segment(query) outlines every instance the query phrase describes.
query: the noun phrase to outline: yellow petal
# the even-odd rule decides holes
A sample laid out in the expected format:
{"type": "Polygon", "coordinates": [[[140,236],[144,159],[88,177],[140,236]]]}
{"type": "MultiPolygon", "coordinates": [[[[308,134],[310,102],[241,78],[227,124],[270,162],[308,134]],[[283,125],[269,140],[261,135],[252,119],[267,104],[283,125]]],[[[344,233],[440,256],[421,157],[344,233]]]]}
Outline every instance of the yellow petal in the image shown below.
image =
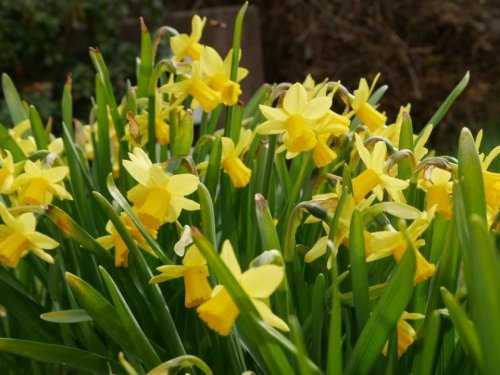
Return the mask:
{"type": "Polygon", "coordinates": [[[186,268],[185,266],[181,265],[168,265],[164,266],[157,267],[157,270],[161,272],[162,273],[151,278],[150,283],[151,284],[162,282],[181,277],[183,276],[183,273],[186,268]]]}
{"type": "Polygon", "coordinates": [[[309,119],[316,120],[322,117],[327,113],[330,108],[332,104],[332,97],[318,97],[309,101],[305,106],[301,113],[305,117],[309,119]]]}
{"type": "Polygon", "coordinates": [[[183,259],[183,264],[190,267],[197,266],[202,266],[207,264],[206,260],[205,259],[199,251],[196,245],[191,245],[186,252],[186,253],[183,259]]]}
{"type": "Polygon", "coordinates": [[[169,178],[167,188],[173,195],[180,195],[184,196],[192,193],[197,190],[199,183],[199,179],[197,176],[190,174],[177,174],[179,175],[174,175],[169,178]]]}
{"type": "Polygon", "coordinates": [[[294,83],[288,90],[283,100],[283,108],[290,114],[296,114],[302,112],[307,103],[307,93],[304,87],[299,83],[294,83]]]}
{"type": "Polygon", "coordinates": [[[43,249],[53,249],[60,245],[59,244],[59,243],[51,238],[41,233],[37,232],[33,232],[29,233],[24,233],[25,237],[29,240],[32,245],[43,249]]]}
{"type": "Polygon", "coordinates": [[[324,237],[321,237],[305,255],[304,260],[307,263],[313,262],[313,261],[322,256],[326,253],[327,247],[328,237],[326,236],[322,236],[324,237]]]}
{"type": "Polygon", "coordinates": [[[273,120],[269,120],[259,125],[256,129],[256,133],[259,134],[265,135],[272,134],[279,134],[284,132],[288,129],[287,128],[286,122],[279,121],[273,120]]]}
{"type": "Polygon", "coordinates": [[[279,121],[283,122],[287,120],[288,116],[283,110],[279,108],[275,108],[268,106],[263,105],[259,105],[259,108],[262,113],[266,119],[273,121],[279,121]]]}
{"type": "Polygon", "coordinates": [[[265,265],[249,269],[241,275],[241,285],[251,297],[262,299],[267,298],[276,290],[283,280],[284,276],[284,272],[283,267],[275,265],[265,265]]]}

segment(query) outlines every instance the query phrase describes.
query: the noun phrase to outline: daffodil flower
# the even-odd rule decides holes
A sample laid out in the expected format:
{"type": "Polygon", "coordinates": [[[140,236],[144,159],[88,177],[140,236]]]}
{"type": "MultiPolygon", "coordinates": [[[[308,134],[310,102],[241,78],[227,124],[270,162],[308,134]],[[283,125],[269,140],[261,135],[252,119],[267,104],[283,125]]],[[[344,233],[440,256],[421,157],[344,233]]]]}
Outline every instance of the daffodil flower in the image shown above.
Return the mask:
{"type": "Polygon", "coordinates": [[[206,260],[201,254],[195,244],[191,245],[188,249],[183,259],[182,265],[168,265],[157,267],[161,274],[151,278],[150,283],[158,283],[181,277],[184,277],[185,293],[185,306],[189,308],[195,307],[210,299],[212,290],[208,282],[209,271],[206,260]]]}
{"type": "MultiPolygon", "coordinates": [[[[319,124],[315,130],[317,135],[317,142],[313,150],[313,159],[316,167],[320,168],[326,166],[336,159],[337,154],[330,146],[328,142],[332,136],[337,137],[348,132],[349,130],[350,120],[346,116],[340,115],[330,110],[319,120],[319,124]]],[[[290,158],[288,154],[286,158],[290,158]]]]}
{"type": "Polygon", "coordinates": [[[398,202],[404,202],[405,200],[402,190],[406,189],[410,183],[390,176],[384,171],[384,167],[387,151],[385,142],[380,141],[375,144],[371,154],[364,145],[362,140],[358,134],[355,134],[355,140],[356,148],[366,168],[361,174],[352,179],[352,184],[354,192],[354,198],[357,203],[367,194],[373,190],[379,200],[383,200],[383,189],[387,190],[391,198],[398,202]]]}
{"type": "Polygon", "coordinates": [[[221,165],[224,170],[229,176],[234,186],[238,188],[246,186],[249,183],[252,171],[245,165],[241,159],[241,155],[247,150],[251,143],[252,139],[252,131],[248,129],[242,129],[238,142],[236,146],[231,138],[225,137],[221,137],[222,145],[222,150],[221,165]]]}
{"type": "Polygon", "coordinates": [[[24,167],[24,172],[15,178],[12,188],[14,190],[19,190],[19,203],[22,205],[45,205],[51,203],[54,195],[60,199],[73,200],[72,196],[63,186],[63,181],[69,171],[68,167],[63,166],[48,168],[42,168],[39,161],[35,162],[27,160],[24,167]]]}
{"type": "MultiPolygon", "coordinates": [[[[425,315],[418,313],[409,313],[405,311],[402,315],[398,321],[397,326],[397,330],[398,356],[400,357],[406,352],[408,348],[417,338],[417,334],[413,327],[406,320],[417,320],[424,319],[425,315]]],[[[383,350],[383,354],[387,355],[388,344],[386,344],[383,350]]]]}
{"type": "Polygon", "coordinates": [[[210,87],[221,94],[222,102],[227,105],[233,105],[237,103],[238,99],[242,92],[239,83],[248,73],[246,69],[238,67],[236,83],[230,79],[231,69],[231,63],[233,56],[232,50],[230,50],[224,61],[214,49],[207,46],[203,46],[201,53],[202,68],[204,76],[205,76],[210,87]]]}
{"type": "Polygon", "coordinates": [[[206,23],[206,17],[202,18],[195,14],[192,19],[192,30],[190,35],[185,34],[181,34],[174,36],[170,38],[170,45],[171,49],[174,54],[176,59],[180,60],[187,56],[193,60],[199,60],[200,57],[201,45],[199,42],[201,38],[204,27],[206,23]]]}
{"type": "MultiPolygon", "coordinates": [[[[284,272],[283,267],[268,264],[253,268],[242,273],[233,249],[229,241],[225,240],[220,256],[249,297],[264,321],[274,327],[287,332],[289,329],[285,322],[273,313],[265,301],[278,287],[281,283],[284,277],[284,272]]],[[[224,286],[218,285],[213,289],[211,299],[198,306],[197,311],[200,318],[212,329],[225,337],[229,334],[234,323],[240,312],[233,300],[224,286]]]]}
{"type": "MultiPolygon", "coordinates": [[[[367,256],[367,261],[372,261],[392,255],[397,262],[399,262],[408,248],[408,244],[403,233],[393,230],[373,232],[366,232],[365,239],[365,249],[367,256]]],[[[416,271],[414,280],[415,284],[424,281],[433,275],[435,271],[435,265],[427,261],[418,250],[421,247],[425,244],[424,240],[418,238],[423,234],[430,224],[434,216],[436,206],[429,211],[425,211],[409,225],[406,231],[415,249],[416,263],[416,271]]]]}
{"type": "Polygon", "coordinates": [[[379,77],[378,74],[373,81],[370,89],[367,82],[363,77],[360,81],[358,89],[354,91],[354,99],[351,105],[354,113],[361,121],[364,124],[372,131],[374,131],[385,124],[386,124],[387,118],[384,114],[380,112],[371,105],[368,100],[372,92],[379,77]]]}
{"type": "Polygon", "coordinates": [[[193,97],[192,107],[195,108],[199,105],[206,112],[212,111],[216,106],[222,102],[222,98],[221,93],[213,89],[208,85],[206,77],[203,76],[202,71],[202,67],[203,61],[195,61],[192,66],[191,71],[191,75],[185,79],[178,82],[174,82],[168,83],[160,88],[160,92],[165,93],[169,93],[175,96],[175,102],[170,107],[176,106],[190,95],[193,97]]]}
{"type": "Polygon", "coordinates": [[[27,135],[29,130],[31,129],[31,122],[27,119],[22,121],[14,126],[13,128],[9,129],[9,134],[16,142],[24,153],[25,155],[29,155],[37,151],[36,143],[33,136],[27,135]]]}
{"type": "MultiPolygon", "coordinates": [[[[500,173],[489,172],[488,169],[491,164],[500,154],[500,146],[496,146],[488,155],[480,152],[479,156],[483,173],[483,180],[489,219],[488,223],[497,215],[500,210],[500,173]]],[[[479,153],[483,132],[480,130],[476,138],[476,147],[479,153]]]]}
{"type": "MultiPolygon", "coordinates": [[[[156,139],[159,144],[166,145],[170,143],[170,132],[169,125],[167,121],[170,112],[168,107],[162,102],[162,95],[155,93],[155,133],[156,139]]],[[[140,137],[140,144],[143,145],[148,141],[148,127],[149,115],[146,110],[135,116],[135,120],[138,126],[138,130],[140,137]]],[[[130,129],[128,129],[128,133],[125,137],[130,138],[131,134],[130,129]]]]}
{"type": "Polygon", "coordinates": [[[451,218],[452,211],[449,196],[452,192],[453,183],[451,180],[452,176],[451,172],[438,168],[431,167],[425,171],[423,179],[419,179],[418,183],[418,187],[427,192],[427,196],[426,209],[429,210],[436,204],[436,211],[448,219],[451,218]]]}
{"type": "Polygon", "coordinates": [[[15,173],[15,169],[12,154],[7,150],[0,150],[0,194],[9,194],[11,191],[11,187],[14,181],[15,173]],[[2,156],[2,151],[4,151],[6,156],[2,156]]]}
{"type": "Polygon", "coordinates": [[[307,93],[303,85],[299,83],[294,83],[288,90],[283,99],[283,108],[275,108],[263,105],[259,105],[262,114],[269,120],[258,126],[256,130],[258,134],[279,134],[284,133],[283,139],[284,145],[288,151],[295,153],[308,151],[312,149],[316,146],[317,140],[315,129],[318,121],[325,116],[332,104],[332,100],[331,96],[317,97],[309,100],[307,93]]]}
{"type": "Polygon", "coordinates": [[[43,260],[49,263],[54,263],[53,257],[44,251],[56,248],[60,243],[43,234],[35,230],[36,226],[36,219],[34,213],[24,213],[17,217],[12,216],[6,207],[0,201],[0,216],[5,224],[0,224],[0,262],[12,268],[16,268],[20,260],[23,257],[30,251],[43,260]]]}
{"type": "Polygon", "coordinates": [[[191,174],[167,175],[160,166],[152,164],[148,157],[142,149],[135,147],[132,154],[128,153],[131,160],[124,160],[123,165],[129,173],[139,184],[128,191],[128,199],[135,205],[139,219],[150,229],[156,230],[161,225],[166,222],[175,222],[183,209],[188,211],[199,210],[200,206],[198,203],[184,197],[197,190],[199,182],[199,178],[191,174]]]}
{"type": "MultiPolygon", "coordinates": [[[[106,225],[105,229],[108,234],[100,237],[96,239],[101,246],[107,250],[115,246],[115,267],[128,267],[128,261],[129,249],[111,221],[109,220],[106,225]]],[[[135,241],[139,247],[156,257],[156,255],[147,243],[129,216],[124,211],[120,215],[121,220],[128,232],[135,241]]],[[[156,238],[157,231],[148,229],[153,238],[156,238]]]]}

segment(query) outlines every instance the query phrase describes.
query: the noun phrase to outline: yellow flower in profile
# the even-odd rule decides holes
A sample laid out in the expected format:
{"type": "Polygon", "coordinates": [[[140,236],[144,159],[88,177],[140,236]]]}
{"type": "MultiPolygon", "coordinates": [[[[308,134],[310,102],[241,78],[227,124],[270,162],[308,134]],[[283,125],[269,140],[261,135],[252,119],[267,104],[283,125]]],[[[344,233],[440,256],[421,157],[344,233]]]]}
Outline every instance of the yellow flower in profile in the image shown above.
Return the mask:
{"type": "MultiPolygon", "coordinates": [[[[274,327],[287,332],[289,329],[285,322],[273,313],[265,300],[276,290],[283,280],[284,276],[284,272],[283,267],[269,264],[249,269],[246,272],[242,273],[235,254],[230,242],[227,239],[224,243],[220,256],[229,269],[247,294],[264,321],[274,327]]],[[[234,323],[240,312],[233,300],[224,286],[218,285],[213,289],[211,299],[198,306],[197,311],[200,318],[212,329],[225,337],[229,334],[234,323]]]]}
{"type": "MultiPolygon", "coordinates": [[[[162,102],[162,95],[155,93],[155,133],[156,139],[159,144],[166,145],[170,143],[170,129],[167,121],[170,112],[168,107],[162,102]]],[[[148,127],[149,115],[147,111],[143,111],[142,113],[135,116],[135,120],[139,128],[140,144],[143,145],[148,141],[148,127]]],[[[130,129],[128,136],[130,139],[130,129]]]]}
{"type": "Polygon", "coordinates": [[[195,108],[199,105],[206,112],[212,111],[216,106],[222,102],[222,98],[221,93],[213,89],[208,85],[207,80],[202,74],[201,61],[195,61],[191,68],[191,76],[181,81],[168,83],[160,88],[160,93],[169,93],[175,96],[175,102],[169,108],[173,107],[179,104],[190,95],[194,98],[191,108],[195,108]]]}
{"type": "Polygon", "coordinates": [[[206,18],[201,18],[197,15],[194,15],[192,19],[192,30],[190,35],[185,34],[181,34],[174,36],[170,38],[170,45],[171,49],[174,54],[176,59],[180,60],[187,56],[193,60],[199,60],[200,57],[201,45],[199,42],[201,38],[204,27],[206,23],[206,18]]]}
{"type": "Polygon", "coordinates": [[[451,218],[452,212],[449,196],[452,192],[453,183],[451,180],[452,176],[451,172],[439,168],[430,167],[424,174],[424,178],[419,180],[418,183],[419,188],[427,192],[427,196],[426,209],[429,210],[436,204],[436,211],[448,219],[451,218]]]}
{"type": "MultiPolygon", "coordinates": [[[[109,220],[106,225],[105,229],[108,234],[100,237],[96,239],[101,246],[107,250],[115,246],[115,267],[128,267],[128,261],[129,249],[111,221],[109,220]]],[[[135,241],[139,247],[156,257],[156,255],[147,243],[129,216],[125,212],[121,212],[120,217],[121,220],[128,232],[135,241]]],[[[151,230],[147,228],[153,238],[156,238],[157,232],[156,230],[151,230]]]]}
{"type": "Polygon", "coordinates": [[[387,190],[390,197],[397,202],[406,202],[402,191],[408,187],[409,183],[405,181],[389,176],[384,170],[384,166],[387,150],[385,142],[380,141],[375,144],[371,153],[364,145],[362,140],[358,134],[355,134],[355,144],[360,157],[367,168],[352,180],[352,184],[354,192],[354,198],[357,203],[367,194],[373,191],[379,200],[383,200],[383,189],[387,190]]]}
{"type": "Polygon", "coordinates": [[[221,137],[222,145],[222,150],[221,165],[224,170],[229,176],[234,186],[238,188],[246,186],[249,183],[252,171],[245,165],[241,159],[241,155],[247,150],[251,143],[252,139],[252,131],[248,129],[242,129],[238,142],[236,146],[231,138],[225,137],[221,137]]]}
{"type": "MultiPolygon", "coordinates": [[[[500,174],[488,171],[488,169],[493,161],[500,155],[500,146],[497,146],[492,149],[488,155],[480,152],[479,157],[483,173],[483,180],[485,192],[485,196],[487,205],[489,220],[490,221],[497,215],[500,209],[500,174]]],[[[478,153],[482,141],[483,133],[481,129],[476,137],[476,146],[478,153]]]]}
{"type": "Polygon", "coordinates": [[[153,277],[149,283],[158,283],[180,277],[184,277],[185,293],[185,306],[189,308],[195,307],[210,299],[212,290],[208,282],[209,271],[206,260],[201,254],[195,244],[191,245],[186,252],[181,265],[168,265],[157,267],[161,274],[153,277]]]}
{"type": "MultiPolygon", "coordinates": [[[[367,256],[367,261],[372,261],[392,255],[397,262],[401,260],[408,247],[407,241],[402,233],[394,230],[386,230],[388,231],[370,232],[366,232],[365,237],[365,249],[367,256]]],[[[430,224],[434,217],[435,210],[435,206],[429,211],[425,211],[409,225],[406,231],[415,249],[416,263],[416,269],[414,281],[416,283],[424,281],[433,275],[435,271],[435,265],[427,261],[418,250],[421,247],[425,244],[425,240],[418,238],[423,234],[430,224]]]]}
{"type": "Polygon", "coordinates": [[[364,124],[372,131],[374,131],[387,123],[387,117],[372,106],[368,101],[371,94],[379,77],[379,73],[374,79],[370,88],[365,78],[361,78],[358,89],[354,91],[354,99],[351,105],[354,113],[361,121],[364,124]]]}
{"type": "Polygon", "coordinates": [[[14,181],[15,168],[14,165],[13,158],[11,154],[8,150],[0,150],[0,194],[9,194],[11,191],[11,187],[14,181]],[[2,154],[2,151],[4,151],[6,155],[5,158],[2,154]]]}
{"type": "Polygon", "coordinates": [[[139,184],[128,191],[127,197],[135,206],[136,211],[139,218],[149,230],[156,230],[161,225],[166,222],[175,222],[183,209],[188,211],[199,210],[200,206],[198,203],[184,197],[197,190],[199,182],[199,178],[191,174],[167,175],[160,166],[152,164],[145,152],[137,146],[129,156],[131,160],[124,160],[123,165],[129,173],[139,184]]]}
{"type": "Polygon", "coordinates": [[[43,260],[49,263],[54,263],[54,258],[44,251],[56,248],[60,244],[51,238],[35,230],[36,226],[36,219],[34,213],[25,213],[17,217],[12,216],[6,207],[0,201],[0,216],[4,222],[0,226],[0,262],[11,268],[16,268],[20,260],[23,257],[30,251],[43,260]]]}
{"type": "Polygon", "coordinates": [[[69,171],[68,167],[62,166],[43,169],[39,161],[35,162],[27,160],[24,166],[24,172],[16,177],[12,186],[12,190],[19,190],[19,204],[24,205],[42,205],[51,204],[54,195],[60,199],[73,200],[72,196],[63,186],[63,181],[69,171]]]}
{"type": "Polygon", "coordinates": [[[16,142],[22,150],[25,155],[29,155],[37,151],[36,143],[33,136],[29,135],[30,134],[31,124],[27,118],[26,120],[22,121],[14,126],[13,128],[9,129],[9,134],[16,142]]]}
{"type": "MultiPolygon", "coordinates": [[[[408,348],[417,338],[417,334],[413,327],[406,320],[417,320],[424,319],[425,315],[418,313],[409,313],[405,311],[402,315],[398,321],[397,326],[397,332],[398,354],[399,358],[406,352],[408,348]]],[[[387,350],[388,346],[387,343],[383,350],[383,354],[387,356],[387,350]]]]}
{"type": "Polygon", "coordinates": [[[283,141],[286,149],[292,153],[296,153],[308,151],[312,149],[316,146],[317,140],[315,129],[318,121],[326,115],[332,103],[332,98],[329,96],[317,97],[309,100],[305,87],[299,83],[294,83],[288,90],[283,99],[283,108],[275,108],[263,105],[259,105],[262,114],[266,117],[267,121],[259,125],[255,131],[259,134],[279,134],[284,133],[283,141]]]}
{"type": "Polygon", "coordinates": [[[238,99],[242,92],[239,83],[248,73],[248,70],[238,67],[237,78],[236,82],[230,80],[231,68],[231,63],[233,56],[232,50],[230,50],[224,61],[212,47],[204,46],[201,52],[201,64],[204,76],[205,76],[210,87],[221,94],[222,102],[227,105],[233,105],[237,103],[238,99]]]}

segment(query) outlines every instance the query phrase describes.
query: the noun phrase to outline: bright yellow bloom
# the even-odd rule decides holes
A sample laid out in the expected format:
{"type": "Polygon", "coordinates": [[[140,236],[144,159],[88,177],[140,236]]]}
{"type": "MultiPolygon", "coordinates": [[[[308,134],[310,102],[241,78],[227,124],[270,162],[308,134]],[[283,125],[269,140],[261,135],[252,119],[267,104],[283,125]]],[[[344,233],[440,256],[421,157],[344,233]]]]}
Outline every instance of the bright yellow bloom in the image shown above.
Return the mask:
{"type": "MultiPolygon", "coordinates": [[[[410,345],[416,340],[417,334],[413,327],[405,320],[415,320],[424,319],[425,315],[418,313],[409,313],[405,311],[402,315],[398,321],[397,326],[397,330],[398,356],[401,357],[407,350],[410,345]]],[[[387,356],[387,347],[388,347],[387,343],[383,350],[383,354],[387,356]]]]}
{"type": "MultiPolygon", "coordinates": [[[[97,238],[97,241],[103,248],[108,249],[115,247],[115,267],[128,267],[128,261],[129,249],[111,221],[108,221],[105,228],[108,235],[97,238]]],[[[121,212],[120,218],[128,232],[135,241],[139,247],[156,257],[156,255],[147,243],[129,216],[125,212],[121,212]]],[[[157,231],[148,229],[153,238],[156,238],[157,231]]]]}
{"type": "Polygon", "coordinates": [[[139,219],[151,230],[156,230],[161,225],[166,222],[175,222],[183,209],[190,211],[197,210],[201,207],[198,203],[184,197],[197,190],[199,182],[199,178],[191,174],[167,175],[160,166],[152,164],[147,155],[142,149],[136,147],[129,155],[131,160],[124,160],[123,165],[129,173],[139,184],[128,191],[128,199],[135,205],[139,219]]]}
{"type": "MultiPolygon", "coordinates": [[[[365,239],[365,250],[367,254],[367,261],[372,261],[392,255],[397,262],[401,260],[408,247],[407,241],[402,233],[394,230],[386,230],[388,231],[370,232],[366,232],[365,239]]],[[[416,283],[422,282],[432,276],[435,271],[435,265],[427,261],[418,250],[421,247],[425,244],[424,240],[419,238],[425,231],[430,224],[434,216],[435,206],[429,212],[425,211],[409,225],[406,231],[415,249],[416,263],[416,271],[414,281],[416,283]]]]}
{"type": "MultiPolygon", "coordinates": [[[[284,277],[284,272],[283,267],[268,264],[250,269],[242,273],[233,249],[229,241],[225,240],[220,256],[251,300],[263,320],[272,326],[284,331],[288,331],[289,329],[285,322],[273,313],[265,301],[278,287],[281,283],[284,277]]],[[[227,336],[240,312],[224,286],[219,285],[212,291],[212,298],[199,306],[197,310],[199,316],[210,328],[222,335],[227,336]]]]}
{"type": "Polygon", "coordinates": [[[201,52],[201,61],[203,73],[207,80],[209,86],[213,89],[221,94],[222,102],[227,105],[233,105],[237,103],[238,99],[242,92],[239,83],[249,72],[243,68],[238,68],[236,83],[230,79],[231,69],[231,63],[233,55],[232,50],[230,50],[224,61],[214,49],[205,45],[201,52]]]}
{"type": "Polygon", "coordinates": [[[8,150],[0,150],[0,194],[9,194],[11,191],[11,187],[14,181],[14,176],[15,172],[13,158],[11,154],[8,150]],[[6,157],[2,156],[2,151],[5,151],[6,157]]]}
{"type": "MultiPolygon", "coordinates": [[[[155,93],[155,135],[158,143],[164,145],[169,144],[170,140],[170,132],[169,125],[167,121],[170,112],[169,109],[162,100],[162,95],[155,93]]],[[[148,127],[149,115],[147,111],[143,111],[142,113],[135,116],[135,120],[139,128],[138,130],[140,138],[140,144],[143,145],[148,141],[148,127]]],[[[128,136],[130,139],[130,129],[128,129],[128,136]]]]}
{"type": "Polygon", "coordinates": [[[252,171],[244,164],[240,157],[249,147],[252,141],[252,131],[248,129],[242,129],[237,145],[235,147],[233,140],[227,137],[221,137],[222,145],[222,150],[221,165],[225,172],[229,175],[234,186],[238,188],[246,186],[249,183],[252,171]]]}
{"type": "Polygon", "coordinates": [[[427,192],[427,198],[426,209],[429,210],[436,204],[436,211],[448,219],[451,218],[452,211],[449,196],[452,192],[453,183],[451,180],[452,176],[451,172],[441,169],[432,167],[427,169],[424,175],[424,178],[418,181],[418,187],[427,192]]]}
{"type": "Polygon", "coordinates": [[[179,104],[190,95],[194,98],[191,108],[195,108],[199,105],[206,112],[212,111],[216,106],[222,102],[222,98],[221,93],[211,88],[207,82],[207,78],[202,75],[202,61],[195,61],[192,66],[191,71],[191,76],[179,82],[168,83],[160,88],[160,92],[165,93],[169,93],[175,96],[175,102],[171,107],[179,104]]]}
{"type": "Polygon", "coordinates": [[[23,151],[25,155],[29,155],[37,151],[36,143],[33,136],[28,135],[31,128],[31,122],[27,119],[22,121],[14,126],[13,128],[9,129],[9,135],[13,138],[23,151]]]}
{"type": "Polygon", "coordinates": [[[366,167],[366,169],[352,180],[355,201],[358,202],[367,194],[373,190],[379,200],[383,200],[383,189],[387,190],[391,198],[396,201],[401,202],[406,201],[401,191],[408,187],[409,183],[405,181],[389,176],[384,170],[384,166],[387,150],[385,142],[381,141],[376,143],[371,153],[367,150],[358,134],[355,134],[355,141],[357,150],[366,167]]]}
{"type": "Polygon", "coordinates": [[[73,200],[72,196],[63,186],[63,181],[69,171],[68,167],[64,166],[54,167],[45,169],[41,167],[40,161],[34,162],[27,160],[24,167],[25,172],[16,177],[11,190],[19,190],[19,204],[24,205],[45,205],[51,203],[54,195],[60,199],[73,200]]]}
{"type": "Polygon", "coordinates": [[[364,124],[372,131],[373,131],[386,124],[387,118],[384,114],[380,112],[371,105],[368,100],[372,92],[379,77],[378,74],[373,81],[370,89],[367,82],[363,77],[360,81],[358,89],[354,91],[354,99],[351,105],[354,113],[361,121],[364,124]]]}
{"type": "Polygon", "coordinates": [[[180,60],[187,56],[193,60],[199,60],[201,48],[202,46],[199,42],[201,38],[204,27],[206,23],[206,18],[201,19],[198,15],[194,15],[192,19],[192,30],[190,35],[185,34],[181,34],[174,36],[170,38],[170,45],[171,49],[174,54],[176,59],[180,60]]]}
{"type": "Polygon", "coordinates": [[[332,103],[332,97],[317,97],[313,99],[309,99],[305,88],[299,83],[294,83],[288,90],[283,99],[283,108],[275,108],[263,105],[259,106],[261,111],[268,121],[265,122],[258,126],[256,130],[258,134],[279,134],[284,133],[283,141],[286,149],[290,152],[295,153],[304,152],[312,149],[316,146],[317,140],[315,129],[319,121],[327,114],[332,103]]]}
{"type": "Polygon", "coordinates": [[[4,224],[0,224],[0,262],[12,268],[17,267],[19,260],[31,251],[43,260],[49,263],[53,263],[55,259],[43,250],[55,249],[60,243],[43,234],[35,230],[36,226],[36,219],[34,213],[26,213],[22,214],[17,218],[11,215],[7,208],[0,201],[0,215],[4,224]]]}
{"type": "Polygon", "coordinates": [[[176,278],[183,277],[185,288],[185,306],[189,308],[197,306],[210,299],[212,290],[207,280],[209,273],[206,260],[201,254],[195,244],[191,245],[188,249],[183,259],[183,265],[168,265],[157,267],[161,274],[153,277],[149,283],[157,283],[170,280],[176,278]]]}

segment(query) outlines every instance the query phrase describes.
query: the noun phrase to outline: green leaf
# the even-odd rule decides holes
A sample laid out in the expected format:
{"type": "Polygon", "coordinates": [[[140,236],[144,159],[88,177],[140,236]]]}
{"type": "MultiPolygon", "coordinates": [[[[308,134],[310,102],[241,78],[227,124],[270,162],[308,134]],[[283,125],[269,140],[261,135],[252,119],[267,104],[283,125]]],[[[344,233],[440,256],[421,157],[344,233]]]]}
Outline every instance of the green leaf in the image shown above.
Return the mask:
{"type": "Polygon", "coordinates": [[[83,322],[92,321],[92,317],[84,310],[80,309],[75,309],[71,310],[66,310],[54,311],[46,313],[40,315],[40,318],[46,321],[54,323],[78,323],[83,322]]]}
{"type": "Polygon", "coordinates": [[[213,203],[212,199],[209,192],[207,188],[203,183],[199,183],[198,188],[198,194],[200,205],[201,223],[207,238],[215,248],[217,246],[216,239],[216,230],[215,215],[213,203]]]}
{"type": "Polygon", "coordinates": [[[219,180],[221,159],[222,151],[222,145],[221,138],[217,137],[214,141],[211,149],[210,154],[207,171],[205,179],[205,184],[213,200],[217,199],[216,198],[217,188],[219,180]]]}
{"type": "Polygon", "coordinates": [[[116,371],[121,373],[115,364],[107,359],[95,353],[80,349],[64,346],[33,341],[4,338],[0,338],[0,350],[9,353],[19,355],[36,360],[44,362],[63,364],[73,368],[98,374],[109,374],[112,366],[114,372],[116,371]]]}
{"type": "Polygon", "coordinates": [[[328,349],[326,374],[330,375],[343,374],[342,340],[342,314],[340,296],[338,287],[339,281],[337,265],[337,259],[335,259],[332,266],[332,305],[328,338],[328,349]]]}
{"type": "Polygon", "coordinates": [[[323,325],[324,321],[325,305],[325,288],[326,282],[323,274],[319,274],[316,278],[311,295],[311,317],[312,321],[311,328],[311,359],[319,366],[321,366],[322,360],[321,356],[322,352],[323,325]]]}
{"type": "Polygon", "coordinates": [[[483,362],[481,354],[481,350],[478,336],[473,324],[468,318],[456,299],[446,288],[441,287],[441,294],[445,304],[448,309],[449,315],[458,334],[460,340],[467,354],[475,361],[478,368],[482,368],[482,364],[483,362]]]}
{"type": "Polygon", "coordinates": [[[291,331],[291,335],[294,343],[297,348],[298,352],[297,358],[298,370],[297,374],[304,375],[311,375],[311,371],[306,360],[307,354],[303,339],[299,322],[295,316],[290,316],[289,320],[289,324],[291,331]]]}
{"type": "Polygon", "coordinates": [[[281,250],[281,247],[276,229],[269,208],[268,203],[262,195],[258,193],[255,196],[255,206],[257,218],[257,222],[260,235],[262,243],[263,249],[268,250],[274,249],[281,250]]]}
{"type": "MultiPolygon", "coordinates": [[[[414,148],[413,143],[413,130],[412,121],[409,112],[403,112],[403,117],[401,127],[399,142],[399,150],[408,150],[413,151],[414,148]]],[[[410,161],[406,159],[399,161],[398,168],[398,178],[405,180],[411,178],[412,172],[410,161]]]]}
{"type": "Polygon", "coordinates": [[[61,104],[62,110],[62,119],[63,123],[67,125],[69,132],[72,138],[74,136],[73,127],[73,104],[71,91],[72,87],[72,82],[71,75],[68,75],[66,82],[64,86],[61,104]]]}
{"type": "Polygon", "coordinates": [[[372,369],[383,348],[390,334],[396,325],[411,298],[413,287],[413,281],[416,267],[416,263],[413,245],[408,240],[408,248],[390,280],[382,296],[374,308],[372,313],[359,338],[355,345],[346,365],[345,374],[368,374],[372,369]]]}
{"type": "Polygon", "coordinates": [[[428,122],[427,124],[432,124],[433,128],[435,128],[446,114],[452,105],[468,85],[470,75],[468,70],[464,76],[444,101],[428,122]]]}
{"type": "Polygon", "coordinates": [[[29,108],[29,115],[32,132],[35,140],[36,144],[38,150],[46,150],[48,147],[48,142],[47,135],[44,128],[42,121],[35,107],[31,105],[29,108]]]}
{"type": "Polygon", "coordinates": [[[103,84],[98,75],[96,75],[95,83],[96,87],[96,98],[97,104],[96,111],[97,129],[96,156],[95,160],[97,169],[100,188],[102,193],[106,190],[106,179],[108,174],[112,172],[112,164],[110,146],[109,124],[108,117],[108,110],[104,88],[103,84]]]}
{"type": "Polygon", "coordinates": [[[364,239],[364,226],[362,221],[360,212],[356,209],[353,213],[351,220],[349,240],[350,248],[349,254],[351,267],[351,274],[354,302],[354,307],[356,314],[357,326],[360,332],[361,332],[369,317],[370,313],[370,308],[368,288],[368,279],[364,239]]]}
{"type": "Polygon", "coordinates": [[[14,162],[20,162],[25,160],[26,156],[21,148],[15,140],[10,136],[8,129],[4,125],[0,123],[0,143],[4,149],[8,150],[11,152],[14,162]]]}
{"type": "Polygon", "coordinates": [[[148,94],[150,79],[152,74],[153,66],[153,55],[151,37],[142,17],[140,17],[141,27],[141,54],[139,66],[137,97],[146,97],[148,94]]]}
{"type": "Polygon", "coordinates": [[[441,324],[439,311],[434,310],[428,318],[428,323],[424,326],[424,330],[419,334],[420,352],[416,355],[413,363],[415,369],[413,372],[418,375],[430,375],[434,374],[435,365],[435,361],[439,353],[438,345],[440,338],[440,328],[441,324]]]}
{"type": "Polygon", "coordinates": [[[181,369],[195,366],[199,368],[204,374],[209,375],[213,375],[213,373],[206,363],[199,358],[191,355],[184,355],[172,359],[158,366],[146,374],[149,375],[156,375],[175,374],[179,373],[181,369]]]}
{"type": "Polygon", "coordinates": [[[12,81],[10,77],[6,73],[2,73],[2,86],[5,99],[13,124],[17,125],[23,121],[28,119],[28,114],[22,102],[17,90],[12,81]]]}

